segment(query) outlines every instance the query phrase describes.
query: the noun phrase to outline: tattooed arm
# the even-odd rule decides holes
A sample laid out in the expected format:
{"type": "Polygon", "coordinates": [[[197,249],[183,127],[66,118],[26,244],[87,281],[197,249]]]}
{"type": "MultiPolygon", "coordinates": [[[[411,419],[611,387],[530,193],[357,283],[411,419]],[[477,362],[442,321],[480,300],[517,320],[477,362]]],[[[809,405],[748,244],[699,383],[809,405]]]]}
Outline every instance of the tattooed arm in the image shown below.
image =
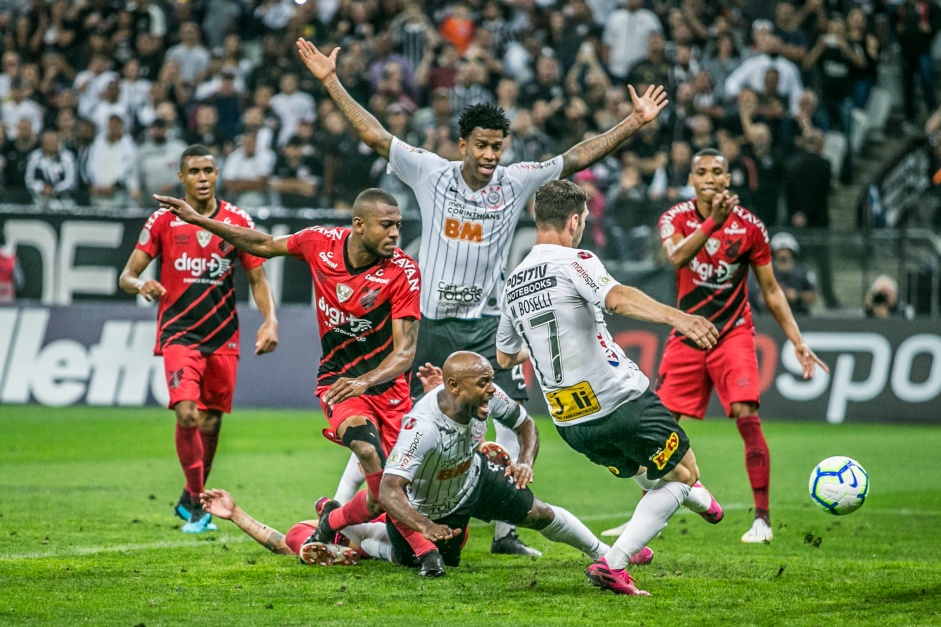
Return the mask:
{"type": "Polygon", "coordinates": [[[370,387],[391,381],[401,374],[410,369],[415,355],[418,335],[419,321],[414,318],[401,318],[392,320],[393,350],[376,368],[356,378],[339,378],[327,391],[321,399],[328,403],[337,404],[351,398],[361,395],[370,387]]]}
{"type": "Polygon", "coordinates": [[[383,158],[388,161],[392,136],[377,119],[351,97],[340,82],[336,74],[336,58],[340,48],[334,48],[329,57],[320,52],[311,42],[301,38],[297,42],[298,52],[305,65],[313,75],[321,81],[336,105],[345,117],[359,138],[383,158]]]}
{"type": "Polygon", "coordinates": [[[628,86],[633,106],[633,113],[614,127],[602,134],[579,143],[563,154],[563,168],[560,178],[565,178],[588,167],[613,151],[642,126],[656,118],[659,112],[668,104],[663,86],[654,87],[650,86],[642,97],[638,97],[632,86],[628,86]]]}
{"type": "Polygon", "coordinates": [[[248,535],[273,553],[283,555],[294,555],[293,551],[285,544],[285,536],[275,529],[269,527],[252,518],[237,506],[229,493],[223,490],[213,489],[200,494],[200,499],[203,510],[219,518],[229,520],[248,535]]]}

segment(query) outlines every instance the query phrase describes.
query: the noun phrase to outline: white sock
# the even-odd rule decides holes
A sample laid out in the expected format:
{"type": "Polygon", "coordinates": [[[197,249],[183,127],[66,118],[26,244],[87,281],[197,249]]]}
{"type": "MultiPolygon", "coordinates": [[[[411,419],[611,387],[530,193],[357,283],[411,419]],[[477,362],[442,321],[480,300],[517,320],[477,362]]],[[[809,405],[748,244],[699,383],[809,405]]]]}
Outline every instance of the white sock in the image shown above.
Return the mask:
{"type": "Polygon", "coordinates": [[[660,480],[651,480],[646,477],[646,474],[641,473],[633,477],[634,481],[640,486],[643,491],[648,491],[654,488],[660,480]]]}
{"type": "Polygon", "coordinates": [[[698,480],[695,485],[690,490],[689,494],[683,504],[687,508],[696,513],[707,512],[712,503],[712,497],[710,493],[698,480]]]}
{"type": "Polygon", "coordinates": [[[358,545],[371,557],[388,561],[392,561],[392,547],[385,524],[372,522],[353,525],[344,528],[341,533],[353,543],[358,545]]]}
{"type": "MultiPolygon", "coordinates": [[[[495,432],[495,441],[505,449],[510,456],[514,464],[518,458],[520,448],[518,438],[515,432],[496,421],[493,421],[495,432]]],[[[504,522],[495,522],[494,539],[497,540],[506,536],[510,533],[515,530],[515,526],[509,524],[504,522]]]]}
{"type": "Polygon", "coordinates": [[[626,567],[630,557],[639,551],[666,526],[667,522],[685,500],[690,490],[690,486],[679,482],[666,482],[661,480],[641,499],[625,529],[605,556],[608,566],[613,569],[622,569],[626,567]]]}
{"type": "Polygon", "coordinates": [[[545,537],[555,542],[565,543],[589,555],[593,559],[597,559],[606,554],[610,547],[599,540],[579,519],[563,508],[547,504],[555,516],[553,521],[546,527],[540,531],[545,537]]]}
{"type": "Polygon", "coordinates": [[[372,558],[386,561],[394,563],[392,547],[390,542],[384,543],[372,538],[366,538],[360,546],[363,551],[372,558]]]}
{"type": "Polygon", "coordinates": [[[334,498],[342,505],[350,501],[353,497],[360,489],[365,481],[365,477],[361,471],[358,464],[358,460],[355,454],[351,454],[340,480],[334,498]]]}

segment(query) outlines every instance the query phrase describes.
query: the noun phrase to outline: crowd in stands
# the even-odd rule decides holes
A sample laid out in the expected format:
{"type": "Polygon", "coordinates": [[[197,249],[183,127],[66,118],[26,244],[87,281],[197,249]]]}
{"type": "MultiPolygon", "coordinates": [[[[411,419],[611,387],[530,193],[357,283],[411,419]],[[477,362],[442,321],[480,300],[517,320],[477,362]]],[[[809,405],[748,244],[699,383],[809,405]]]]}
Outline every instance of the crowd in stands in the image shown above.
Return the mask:
{"type": "Polygon", "coordinates": [[[107,207],[148,204],[151,193],[178,193],[178,156],[187,143],[205,143],[219,158],[222,197],[244,207],[345,207],[363,187],[378,185],[398,196],[407,213],[415,210],[409,191],[357,137],[297,56],[295,39],[306,37],[327,53],[339,45],[338,74],[349,92],[401,139],[450,158],[458,158],[456,119],[465,105],[483,101],[501,105],[513,125],[502,162],[544,159],[612,126],[630,113],[629,83],[641,94],[648,84],[665,84],[671,103],[656,122],[645,126],[617,152],[575,178],[591,194],[592,244],[614,258],[646,254],[644,243],[661,210],[693,193],[686,182],[692,153],[714,146],[728,155],[734,188],[745,205],[771,226],[827,227],[830,177],[854,181],[854,150],[833,166],[821,155],[828,132],[852,135],[853,109],[865,109],[885,45],[900,44],[906,111],[924,117],[937,107],[929,46],[941,23],[941,9],[930,0],[810,0],[767,2],[756,0],[429,0],[425,3],[408,0],[0,0],[2,202],[107,207]],[[915,79],[920,80],[924,107],[916,100],[915,79]]]}

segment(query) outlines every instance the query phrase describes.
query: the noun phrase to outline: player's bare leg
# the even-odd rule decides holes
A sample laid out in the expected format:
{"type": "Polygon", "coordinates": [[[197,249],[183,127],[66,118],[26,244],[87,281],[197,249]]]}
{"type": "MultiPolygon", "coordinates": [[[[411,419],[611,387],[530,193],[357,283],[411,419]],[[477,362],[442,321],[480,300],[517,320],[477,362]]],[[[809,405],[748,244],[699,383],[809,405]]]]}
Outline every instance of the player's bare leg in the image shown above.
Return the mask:
{"type": "MultiPolygon", "coordinates": [[[[491,547],[491,554],[506,554],[536,557],[540,557],[542,553],[522,542],[516,533],[515,526],[508,523],[499,521],[495,523],[494,535],[491,547]]],[[[493,421],[497,443],[505,449],[513,463],[515,463],[520,451],[519,441],[515,432],[496,421],[493,421]]]]}
{"type": "Polygon", "coordinates": [[[752,526],[742,537],[743,543],[767,543],[772,540],[773,534],[770,522],[769,503],[770,463],[770,453],[762,431],[757,404],[750,402],[732,402],[730,408],[731,418],[735,418],[737,427],[744,443],[746,469],[753,494],[754,504],[754,521],[752,526]]]}
{"type": "Polygon", "coordinates": [[[189,533],[199,533],[218,529],[211,521],[211,516],[203,511],[199,498],[204,488],[204,447],[199,432],[199,426],[205,419],[205,413],[199,410],[195,401],[179,401],[174,407],[176,418],[176,427],[175,440],[177,453],[186,482],[183,492],[174,509],[174,513],[185,521],[181,531],[189,533]]]}

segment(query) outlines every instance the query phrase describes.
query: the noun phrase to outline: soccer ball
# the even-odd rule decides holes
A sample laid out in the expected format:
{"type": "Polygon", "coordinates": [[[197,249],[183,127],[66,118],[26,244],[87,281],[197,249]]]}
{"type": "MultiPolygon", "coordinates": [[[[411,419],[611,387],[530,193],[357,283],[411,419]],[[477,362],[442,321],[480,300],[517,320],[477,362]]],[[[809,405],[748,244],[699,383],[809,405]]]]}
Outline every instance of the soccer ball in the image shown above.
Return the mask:
{"type": "Polygon", "coordinates": [[[809,482],[809,490],[812,500],[822,509],[834,515],[845,515],[854,512],[864,503],[869,491],[869,477],[865,470],[853,459],[843,456],[834,456],[821,461],[812,471],[809,482]]]}

